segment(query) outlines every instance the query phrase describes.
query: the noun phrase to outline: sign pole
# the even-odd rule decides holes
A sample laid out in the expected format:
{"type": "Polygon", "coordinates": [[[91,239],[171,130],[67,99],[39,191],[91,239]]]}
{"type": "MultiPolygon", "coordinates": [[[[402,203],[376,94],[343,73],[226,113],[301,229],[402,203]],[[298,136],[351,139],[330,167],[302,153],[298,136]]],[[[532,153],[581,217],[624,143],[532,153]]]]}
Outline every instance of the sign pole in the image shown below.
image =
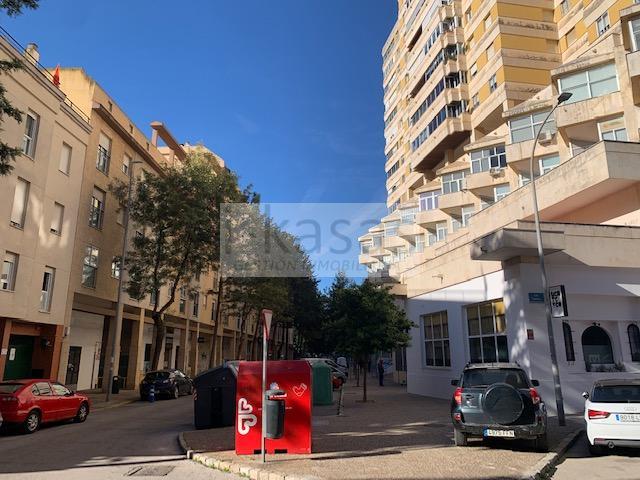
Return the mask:
{"type": "Polygon", "coordinates": [[[267,358],[268,339],[272,315],[271,311],[265,309],[261,311],[261,315],[263,326],[263,344],[262,377],[262,413],[261,417],[262,421],[261,436],[261,449],[262,463],[266,463],[266,439],[267,417],[266,402],[267,398],[266,394],[267,358]]]}

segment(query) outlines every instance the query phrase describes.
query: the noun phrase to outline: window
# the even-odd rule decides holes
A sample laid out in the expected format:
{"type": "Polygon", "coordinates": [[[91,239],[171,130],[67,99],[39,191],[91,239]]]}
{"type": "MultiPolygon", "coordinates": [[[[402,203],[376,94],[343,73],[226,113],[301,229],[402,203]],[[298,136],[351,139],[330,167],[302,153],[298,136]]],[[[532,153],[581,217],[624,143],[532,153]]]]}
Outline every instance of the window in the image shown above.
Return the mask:
{"type": "Polygon", "coordinates": [[[91,200],[90,215],[89,222],[89,226],[93,227],[97,229],[101,229],[103,224],[104,213],[105,203],[105,192],[95,187],[94,187],[91,200]]]}
{"type": "Polygon", "coordinates": [[[480,103],[479,99],[479,95],[478,94],[474,94],[472,98],[472,104],[473,108],[477,108],[478,107],[480,103]]]}
{"type": "Polygon", "coordinates": [[[559,155],[553,155],[544,157],[539,160],[539,167],[541,175],[545,174],[557,167],[560,163],[560,159],[559,155]]]}
{"type": "Polygon", "coordinates": [[[66,387],[58,383],[52,383],[51,386],[52,387],[53,395],[60,396],[65,396],[71,394],[70,390],[66,387]]]}
{"type": "Polygon", "coordinates": [[[597,97],[614,92],[619,90],[616,70],[614,62],[596,67],[592,69],[575,73],[559,79],[558,84],[560,92],[569,92],[574,95],[565,103],[573,103],[579,101],[597,97]]]}
{"type": "Polygon", "coordinates": [[[61,235],[64,216],[64,206],[54,201],[54,208],[51,223],[50,229],[51,233],[58,234],[56,235],[61,235]]]}
{"type": "Polygon", "coordinates": [[[25,125],[25,129],[23,137],[22,148],[23,153],[32,158],[34,158],[36,145],[36,142],[39,124],[39,116],[33,112],[30,111],[26,113],[25,125]]]}
{"type": "Polygon", "coordinates": [[[85,256],[83,262],[82,278],[81,282],[84,287],[95,288],[96,284],[99,255],[99,249],[90,245],[85,248],[85,256]]]}
{"type": "Polygon", "coordinates": [[[475,212],[475,206],[473,205],[468,205],[470,206],[466,206],[462,207],[462,212],[461,210],[462,216],[462,226],[466,227],[467,226],[469,225],[470,219],[473,215],[475,212]]]}
{"type": "MultiPolygon", "coordinates": [[[[548,111],[543,111],[510,120],[509,123],[512,143],[516,143],[534,139],[536,136],[544,120],[548,114],[548,111]]],[[[545,131],[553,133],[556,131],[555,120],[552,116],[545,126],[545,131]]]]}
{"type": "Polygon", "coordinates": [[[438,198],[441,193],[440,191],[431,191],[429,192],[424,192],[419,195],[419,207],[420,211],[424,211],[433,210],[438,208],[438,198]]]}
{"type": "Polygon", "coordinates": [[[447,224],[446,222],[436,223],[436,241],[439,242],[446,240],[447,232],[448,234],[447,228],[447,224]]]}
{"type": "Polygon", "coordinates": [[[494,188],[494,199],[496,203],[505,197],[510,193],[510,186],[509,184],[505,184],[503,185],[499,185],[495,187],[494,188]]]}
{"type": "Polygon", "coordinates": [[[563,333],[565,349],[566,359],[569,363],[575,361],[575,355],[573,343],[573,338],[571,328],[567,322],[563,322],[563,333]]]}
{"type": "Polygon", "coordinates": [[[21,178],[18,177],[14,194],[13,204],[10,222],[12,226],[20,228],[24,227],[26,211],[27,209],[28,199],[30,187],[30,183],[21,178]]]}
{"type": "Polygon", "coordinates": [[[640,48],[640,17],[634,19],[629,22],[630,36],[632,45],[632,51],[638,51],[640,48]]]}
{"type": "Polygon", "coordinates": [[[428,366],[437,366],[442,367],[451,365],[448,326],[448,319],[446,311],[440,312],[422,316],[425,350],[425,364],[428,366]]]}
{"type": "Polygon", "coordinates": [[[495,53],[495,46],[493,41],[489,46],[486,51],[487,59],[490,59],[495,53]]]}
{"type": "Polygon", "coordinates": [[[35,386],[37,390],[37,395],[40,396],[47,396],[51,395],[51,388],[49,384],[45,382],[40,382],[35,384],[35,386]]]}
{"type": "Polygon", "coordinates": [[[627,404],[640,403],[640,386],[632,384],[627,381],[621,380],[619,385],[601,385],[597,386],[593,389],[592,402],[603,403],[616,403],[627,404]]]}
{"type": "Polygon", "coordinates": [[[119,256],[115,256],[112,260],[111,265],[111,276],[114,278],[119,279],[121,274],[121,261],[119,256]]]}
{"type": "Polygon", "coordinates": [[[424,252],[425,244],[425,236],[422,234],[420,234],[415,236],[415,252],[418,253],[424,252]]]}
{"type": "Polygon", "coordinates": [[[54,282],[55,274],[55,269],[50,267],[46,267],[43,275],[41,295],[40,298],[40,311],[45,312],[49,312],[50,310],[53,291],[54,282]]]}
{"type": "Polygon", "coordinates": [[[199,293],[195,291],[192,295],[192,312],[191,312],[193,317],[197,317],[199,312],[199,293]]]}
{"type": "Polygon", "coordinates": [[[507,342],[505,308],[502,300],[497,300],[466,307],[470,355],[470,361],[473,363],[492,362],[509,362],[509,354],[507,342]]]}
{"type": "Polygon", "coordinates": [[[384,224],[385,230],[385,237],[392,237],[397,236],[398,232],[397,231],[399,225],[399,221],[390,221],[392,222],[387,222],[384,224]]]}
{"type": "Polygon", "coordinates": [[[569,1],[567,0],[562,0],[560,4],[562,14],[564,15],[567,14],[570,8],[569,1]]]}
{"type": "Polygon", "coordinates": [[[569,46],[573,44],[576,40],[576,36],[577,36],[575,27],[573,27],[567,32],[566,36],[567,46],[569,46]]]}
{"type": "Polygon", "coordinates": [[[467,169],[462,171],[455,172],[448,174],[442,175],[441,179],[442,181],[442,193],[446,194],[458,192],[464,189],[464,179],[466,175],[469,171],[467,169]]]}
{"type": "Polygon", "coordinates": [[[389,178],[397,171],[398,171],[400,166],[399,161],[396,161],[392,166],[387,172],[386,174],[388,179],[389,178]]]}
{"type": "Polygon", "coordinates": [[[401,224],[405,225],[412,224],[415,222],[415,217],[418,210],[417,208],[410,208],[408,209],[404,209],[400,211],[401,217],[401,224]]]}
{"type": "Polygon", "coordinates": [[[475,62],[470,68],[470,72],[471,78],[474,78],[477,74],[478,70],[477,65],[475,62]]]}
{"type": "Polygon", "coordinates": [[[631,357],[633,362],[640,362],[640,328],[635,324],[630,324],[627,330],[630,347],[631,357]]]}
{"type": "Polygon", "coordinates": [[[101,131],[100,135],[98,148],[97,155],[97,159],[96,168],[100,171],[106,174],[108,173],[109,165],[110,161],[111,145],[111,139],[105,135],[101,131]]]}
{"type": "Polygon", "coordinates": [[[368,242],[362,242],[361,245],[361,254],[368,254],[372,247],[372,242],[370,241],[366,241],[368,242]]]}
{"type": "Polygon", "coordinates": [[[621,141],[628,141],[628,138],[623,117],[619,117],[608,121],[598,123],[598,127],[600,134],[600,140],[621,141]]]}
{"type": "Polygon", "coordinates": [[[122,172],[127,175],[129,175],[129,171],[131,164],[132,159],[129,155],[125,154],[124,153],[122,167],[122,172]]]}
{"type": "Polygon", "coordinates": [[[492,21],[491,15],[487,15],[484,20],[484,25],[485,31],[488,30],[491,25],[492,21]]]}
{"type": "Polygon", "coordinates": [[[608,12],[605,12],[604,14],[599,17],[596,21],[596,25],[598,34],[599,36],[605,33],[610,27],[609,17],[608,12]]]}
{"type": "Polygon", "coordinates": [[[507,164],[505,149],[504,145],[497,146],[485,149],[473,151],[471,153],[471,163],[472,165],[471,172],[476,173],[488,171],[492,168],[506,168],[507,164]]]}
{"type": "Polygon", "coordinates": [[[0,289],[3,290],[13,291],[15,288],[15,283],[17,272],[18,264],[18,260],[19,256],[17,254],[6,251],[3,262],[2,273],[0,277],[0,289]]]}
{"type": "Polygon", "coordinates": [[[186,301],[187,297],[186,292],[186,288],[184,287],[180,287],[179,294],[179,312],[181,313],[185,313],[186,309],[186,301]]]}
{"type": "Polygon", "coordinates": [[[494,74],[490,77],[489,82],[489,86],[490,92],[494,92],[497,88],[497,79],[496,74],[494,74]]]}
{"type": "Polygon", "coordinates": [[[59,171],[60,171],[68,175],[70,171],[72,152],[72,147],[65,143],[62,144],[59,162],[59,171]]]}
{"type": "Polygon", "coordinates": [[[116,222],[120,225],[124,225],[124,220],[126,208],[122,205],[121,204],[116,213],[116,222]]]}
{"type": "Polygon", "coordinates": [[[595,364],[613,364],[614,360],[612,347],[610,339],[607,333],[600,327],[594,325],[587,328],[582,335],[582,346],[585,363],[587,371],[591,371],[591,366],[595,364]]]}

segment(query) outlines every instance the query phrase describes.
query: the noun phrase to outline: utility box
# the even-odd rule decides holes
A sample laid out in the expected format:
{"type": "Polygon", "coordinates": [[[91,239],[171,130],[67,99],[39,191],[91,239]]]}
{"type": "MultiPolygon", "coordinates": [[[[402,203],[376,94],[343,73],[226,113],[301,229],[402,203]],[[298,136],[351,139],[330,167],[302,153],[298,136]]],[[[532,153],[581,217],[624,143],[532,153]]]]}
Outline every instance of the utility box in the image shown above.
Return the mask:
{"type": "MultiPolygon", "coordinates": [[[[307,454],[311,453],[311,413],[312,399],[311,366],[305,361],[281,360],[283,361],[269,361],[267,368],[267,389],[280,391],[277,395],[272,392],[265,404],[265,411],[267,411],[267,427],[265,445],[267,453],[284,453],[307,454]]],[[[263,409],[262,388],[262,362],[243,362],[239,362],[236,402],[235,450],[237,455],[252,455],[261,453],[261,434],[263,409]]]]}
{"type": "Polygon", "coordinates": [[[332,373],[331,368],[325,362],[315,362],[312,366],[313,406],[330,405],[333,403],[333,394],[332,373]]]}
{"type": "Polygon", "coordinates": [[[227,367],[218,367],[199,374],[192,380],[195,388],[194,397],[194,422],[196,429],[200,429],[233,426],[235,422],[235,415],[237,379],[235,369],[227,367]]]}

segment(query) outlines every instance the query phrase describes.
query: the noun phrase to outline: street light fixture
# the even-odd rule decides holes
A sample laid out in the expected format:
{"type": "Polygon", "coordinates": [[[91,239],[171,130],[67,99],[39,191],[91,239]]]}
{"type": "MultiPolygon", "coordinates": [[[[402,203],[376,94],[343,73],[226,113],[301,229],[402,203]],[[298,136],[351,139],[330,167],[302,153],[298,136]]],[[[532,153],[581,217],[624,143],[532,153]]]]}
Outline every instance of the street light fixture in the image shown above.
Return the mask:
{"type": "Polygon", "coordinates": [[[111,354],[107,379],[108,385],[106,395],[106,401],[109,402],[112,394],[114,372],[119,370],[120,348],[123,317],[123,298],[125,263],[128,245],[129,217],[129,206],[131,202],[133,181],[134,177],[133,172],[133,165],[144,163],[141,161],[136,160],[129,163],[129,180],[127,194],[127,204],[124,213],[123,224],[124,222],[123,243],[119,266],[119,273],[115,324],[111,346],[111,354]]]}
{"type": "Polygon", "coordinates": [[[565,102],[571,98],[572,93],[568,92],[563,92],[558,96],[556,105],[551,110],[540,127],[535,138],[530,159],[530,181],[532,194],[537,245],[545,307],[545,311],[553,378],[559,426],[566,426],[563,398],[559,374],[555,344],[553,329],[550,300],[548,289],[548,284],[540,225],[540,221],[534,172],[534,165],[535,151],[540,135],[549,119],[553,114],[559,105],[565,102]]]}

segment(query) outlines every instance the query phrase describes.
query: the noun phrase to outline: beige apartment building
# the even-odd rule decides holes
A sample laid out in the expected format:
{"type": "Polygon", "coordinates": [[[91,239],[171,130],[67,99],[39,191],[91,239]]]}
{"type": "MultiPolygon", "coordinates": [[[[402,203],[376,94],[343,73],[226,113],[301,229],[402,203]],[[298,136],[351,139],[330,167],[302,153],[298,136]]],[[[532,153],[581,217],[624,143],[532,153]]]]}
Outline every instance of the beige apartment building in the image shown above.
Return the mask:
{"type": "Polygon", "coordinates": [[[542,2],[525,0],[400,0],[398,19],[383,49],[387,192],[388,215],[361,237],[361,263],[367,265],[371,277],[392,285],[413,322],[412,343],[406,353],[408,391],[447,399],[451,394],[450,380],[457,377],[467,362],[517,361],[541,382],[542,393],[553,411],[553,386],[534,230],[529,165],[535,136],[560,93],[569,92],[573,96],[556,110],[535,148],[535,173],[550,284],[565,286],[569,315],[553,321],[567,411],[582,411],[581,393],[597,378],[640,375],[640,116],[640,4],[631,0],[558,0],[542,2]]]}
{"type": "Polygon", "coordinates": [[[2,83],[12,104],[24,112],[22,124],[6,117],[2,121],[2,140],[12,146],[20,147],[23,153],[17,157],[11,174],[0,177],[0,254],[3,261],[0,282],[0,380],[25,377],[48,377],[57,375],[61,348],[67,333],[65,329],[66,299],[69,293],[69,285],[85,153],[91,132],[88,119],[52,82],[52,77],[38,62],[37,46],[30,44],[26,51],[6,32],[0,29],[0,56],[1,60],[21,59],[25,68],[2,76],[2,83]]]}

